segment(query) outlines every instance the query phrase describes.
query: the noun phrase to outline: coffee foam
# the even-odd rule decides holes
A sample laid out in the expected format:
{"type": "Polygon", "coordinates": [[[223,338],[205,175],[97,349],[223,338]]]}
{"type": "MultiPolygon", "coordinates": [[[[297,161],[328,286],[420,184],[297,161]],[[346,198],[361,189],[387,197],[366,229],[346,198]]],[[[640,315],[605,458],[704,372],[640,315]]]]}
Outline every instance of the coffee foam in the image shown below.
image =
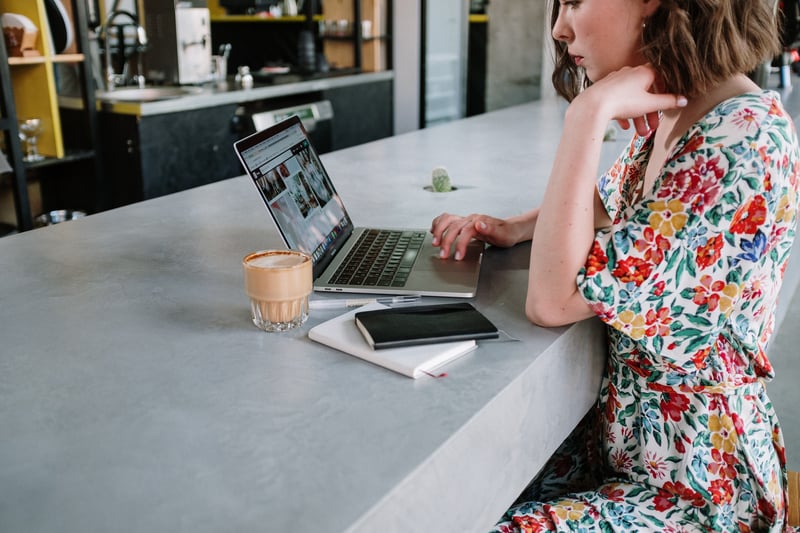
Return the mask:
{"type": "MultiPolygon", "coordinates": [[[[313,288],[313,281],[312,262],[309,256],[296,251],[286,250],[265,250],[248,255],[243,259],[244,271],[244,282],[246,293],[254,300],[258,302],[289,302],[306,298],[313,288]]],[[[273,315],[265,310],[265,314],[273,315]]]]}
{"type": "Polygon", "coordinates": [[[299,265],[308,260],[306,256],[285,252],[270,252],[263,254],[248,258],[246,262],[248,266],[259,268],[285,268],[299,265]]]}

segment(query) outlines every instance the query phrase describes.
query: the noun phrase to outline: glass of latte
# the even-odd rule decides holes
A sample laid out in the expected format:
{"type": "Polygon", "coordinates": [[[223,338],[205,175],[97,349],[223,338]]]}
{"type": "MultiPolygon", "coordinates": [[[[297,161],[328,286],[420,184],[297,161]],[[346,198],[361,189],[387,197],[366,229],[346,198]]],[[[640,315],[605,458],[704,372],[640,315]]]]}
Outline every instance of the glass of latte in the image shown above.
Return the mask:
{"type": "Polygon", "coordinates": [[[286,331],[298,327],[307,320],[309,307],[309,296],[312,290],[313,278],[313,263],[310,256],[302,252],[291,250],[265,250],[251,253],[243,258],[245,290],[250,299],[252,321],[260,329],[270,332],[286,331]]]}

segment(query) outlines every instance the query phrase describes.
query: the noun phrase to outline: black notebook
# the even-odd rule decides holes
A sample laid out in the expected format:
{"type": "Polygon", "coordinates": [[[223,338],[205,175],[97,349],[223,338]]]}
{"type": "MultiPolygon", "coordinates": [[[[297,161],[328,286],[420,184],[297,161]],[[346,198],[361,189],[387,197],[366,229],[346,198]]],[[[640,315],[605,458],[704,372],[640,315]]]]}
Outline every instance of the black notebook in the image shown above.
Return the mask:
{"type": "Polygon", "coordinates": [[[497,328],[482,314],[469,303],[459,303],[401,307],[359,312],[355,313],[355,322],[369,344],[375,349],[389,348],[424,344],[494,338],[499,336],[497,328]]]}

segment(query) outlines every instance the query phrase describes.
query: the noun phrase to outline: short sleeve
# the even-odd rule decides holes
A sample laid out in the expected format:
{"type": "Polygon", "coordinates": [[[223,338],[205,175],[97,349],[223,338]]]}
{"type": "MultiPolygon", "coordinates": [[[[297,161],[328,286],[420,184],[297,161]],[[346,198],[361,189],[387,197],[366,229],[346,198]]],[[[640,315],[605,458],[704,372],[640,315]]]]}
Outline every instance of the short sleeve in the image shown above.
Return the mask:
{"type": "Polygon", "coordinates": [[[635,341],[641,348],[664,357],[671,364],[690,368],[698,357],[721,336],[739,353],[751,354],[761,353],[768,334],[782,275],[794,235],[797,200],[797,143],[792,122],[774,100],[760,95],[743,101],[734,99],[696,125],[677,146],[651,190],[620,213],[611,227],[598,232],[584,268],[579,272],[577,283],[584,297],[603,320],[635,341]]]}

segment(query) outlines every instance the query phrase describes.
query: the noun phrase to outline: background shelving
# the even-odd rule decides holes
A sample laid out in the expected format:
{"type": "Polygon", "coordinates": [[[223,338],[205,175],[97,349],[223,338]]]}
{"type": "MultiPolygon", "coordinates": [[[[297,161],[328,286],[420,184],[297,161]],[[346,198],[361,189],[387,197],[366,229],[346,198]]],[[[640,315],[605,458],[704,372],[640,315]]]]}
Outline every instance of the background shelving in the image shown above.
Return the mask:
{"type": "Polygon", "coordinates": [[[100,210],[104,205],[101,161],[96,155],[99,148],[94,82],[89,56],[87,6],[84,0],[65,0],[62,5],[72,27],[73,43],[61,53],[54,52],[45,0],[0,0],[0,12],[21,14],[29,18],[39,30],[36,45],[39,56],[9,57],[4,45],[0,57],[0,86],[8,103],[3,115],[8,117],[6,145],[11,153],[13,195],[18,229],[22,231],[32,228],[31,204],[41,205],[44,211],[69,207],[92,211],[100,210]],[[43,131],[38,140],[39,151],[47,159],[31,163],[14,160],[14,144],[19,144],[18,120],[32,117],[41,118],[43,131]],[[37,192],[42,196],[32,203],[25,195],[32,180],[38,184],[37,192]],[[12,124],[10,110],[15,117],[12,124]],[[65,95],[60,94],[66,86],[65,95]]]}
{"type": "Polygon", "coordinates": [[[391,68],[388,29],[391,25],[392,0],[323,0],[322,3],[306,1],[303,9],[313,12],[293,16],[273,17],[257,15],[227,14],[226,10],[219,6],[218,0],[209,0],[208,5],[211,15],[212,33],[215,43],[230,42],[234,44],[228,68],[246,64],[253,70],[269,63],[297,64],[297,36],[300,31],[307,30],[313,33],[317,46],[317,51],[324,56],[332,71],[383,71],[391,68]],[[332,35],[325,32],[326,22],[347,21],[348,29],[344,35],[332,35]],[[251,42],[257,38],[262,45],[256,50],[239,44],[251,42]],[[362,21],[368,30],[366,34],[362,31],[362,21]]]}

